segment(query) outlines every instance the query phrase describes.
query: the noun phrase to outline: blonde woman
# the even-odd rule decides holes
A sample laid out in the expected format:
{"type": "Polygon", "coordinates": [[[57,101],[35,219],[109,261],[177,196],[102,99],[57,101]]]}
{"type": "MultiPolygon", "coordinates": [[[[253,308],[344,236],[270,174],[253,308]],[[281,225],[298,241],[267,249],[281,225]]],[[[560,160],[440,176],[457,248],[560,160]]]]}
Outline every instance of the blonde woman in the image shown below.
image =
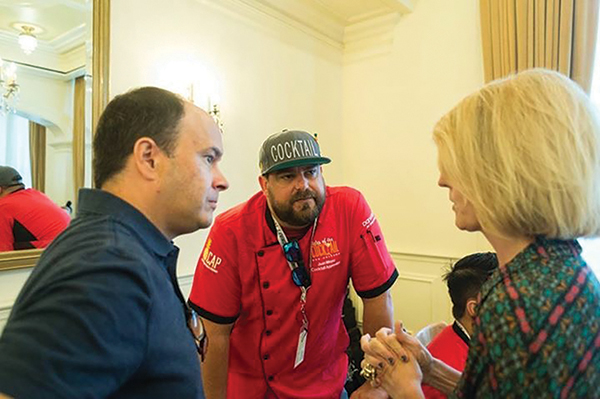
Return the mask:
{"type": "Polygon", "coordinates": [[[434,131],[434,139],[438,149],[440,176],[438,185],[448,189],[457,228],[468,231],[481,231],[496,251],[500,267],[482,288],[476,325],[465,370],[462,375],[431,356],[423,346],[396,325],[396,335],[389,330],[380,330],[375,338],[364,336],[361,343],[366,354],[363,362],[364,372],[374,385],[380,385],[393,397],[422,397],[421,380],[447,393],[466,398],[495,397],[501,398],[556,397],[600,398],[600,283],[581,257],[581,249],[575,238],[600,235],[600,123],[597,111],[583,91],[565,76],[546,70],[531,70],[487,85],[461,102],[438,122],[434,131]]]}

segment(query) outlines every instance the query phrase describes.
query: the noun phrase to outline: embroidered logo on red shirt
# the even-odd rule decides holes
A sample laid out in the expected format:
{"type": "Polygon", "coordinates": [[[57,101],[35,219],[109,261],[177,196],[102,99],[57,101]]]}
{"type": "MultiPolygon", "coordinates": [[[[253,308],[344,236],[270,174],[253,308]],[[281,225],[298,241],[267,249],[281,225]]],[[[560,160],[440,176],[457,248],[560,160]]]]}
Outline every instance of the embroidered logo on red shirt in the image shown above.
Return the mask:
{"type": "Polygon", "coordinates": [[[311,249],[311,255],[313,262],[313,267],[310,268],[312,272],[330,269],[336,267],[341,263],[339,258],[340,254],[337,242],[334,238],[323,238],[325,239],[313,241],[311,249]]]}
{"type": "Polygon", "coordinates": [[[208,238],[203,251],[202,258],[202,262],[204,266],[213,272],[218,274],[217,268],[223,260],[214,254],[210,249],[212,243],[212,239],[208,238]]]}

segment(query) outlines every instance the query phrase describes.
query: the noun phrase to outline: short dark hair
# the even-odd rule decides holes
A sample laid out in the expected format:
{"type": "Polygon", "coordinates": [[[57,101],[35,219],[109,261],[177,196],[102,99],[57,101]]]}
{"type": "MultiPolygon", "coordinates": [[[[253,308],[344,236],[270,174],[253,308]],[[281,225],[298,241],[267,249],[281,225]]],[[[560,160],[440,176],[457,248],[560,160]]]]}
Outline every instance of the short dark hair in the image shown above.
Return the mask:
{"type": "Polygon", "coordinates": [[[442,276],[448,287],[448,291],[453,304],[452,312],[455,319],[463,317],[468,299],[477,296],[483,284],[498,266],[497,254],[490,252],[484,253],[477,253],[466,256],[456,262],[449,272],[442,276]]]}
{"type": "Polygon", "coordinates": [[[106,107],[99,120],[93,143],[93,151],[94,183],[97,188],[101,188],[105,182],[121,171],[125,166],[126,160],[132,153],[135,142],[142,137],[148,137],[155,141],[159,148],[170,156],[174,150],[179,129],[179,124],[184,115],[184,100],[179,96],[169,91],[154,87],[141,87],[116,96],[106,107]]]}

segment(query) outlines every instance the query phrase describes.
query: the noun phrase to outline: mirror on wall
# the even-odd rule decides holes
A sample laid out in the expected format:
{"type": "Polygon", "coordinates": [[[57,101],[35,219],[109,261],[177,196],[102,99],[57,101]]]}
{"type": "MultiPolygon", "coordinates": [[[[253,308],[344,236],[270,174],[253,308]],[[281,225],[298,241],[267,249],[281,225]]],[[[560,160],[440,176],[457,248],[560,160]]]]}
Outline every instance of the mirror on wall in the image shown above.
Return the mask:
{"type": "MultiPolygon", "coordinates": [[[[46,194],[50,200],[67,212],[74,208],[78,187],[91,187],[91,149],[92,127],[108,99],[108,42],[109,0],[0,0],[0,51],[2,78],[0,97],[4,99],[0,106],[0,165],[7,165],[19,170],[26,188],[33,188],[46,194]]],[[[33,266],[42,250],[0,252],[0,270],[4,269],[33,266]]]]}

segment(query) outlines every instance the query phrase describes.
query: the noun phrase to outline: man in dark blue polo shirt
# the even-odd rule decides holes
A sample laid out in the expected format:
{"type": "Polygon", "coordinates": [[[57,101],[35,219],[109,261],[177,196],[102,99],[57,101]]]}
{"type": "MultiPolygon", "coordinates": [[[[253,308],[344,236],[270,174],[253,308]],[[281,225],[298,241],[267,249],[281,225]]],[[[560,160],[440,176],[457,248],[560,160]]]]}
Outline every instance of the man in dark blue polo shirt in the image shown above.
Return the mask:
{"type": "Polygon", "coordinates": [[[141,88],[117,97],[109,103],[99,122],[94,142],[94,177],[97,190],[84,189],[80,192],[77,216],[66,230],[47,248],[18,297],[0,340],[0,397],[31,398],[204,398],[197,349],[201,337],[191,311],[187,308],[177,283],[175,269],[178,251],[172,242],[173,237],[210,226],[219,195],[229,185],[217,167],[223,151],[220,131],[210,116],[172,93],[156,88],[141,88]]]}

